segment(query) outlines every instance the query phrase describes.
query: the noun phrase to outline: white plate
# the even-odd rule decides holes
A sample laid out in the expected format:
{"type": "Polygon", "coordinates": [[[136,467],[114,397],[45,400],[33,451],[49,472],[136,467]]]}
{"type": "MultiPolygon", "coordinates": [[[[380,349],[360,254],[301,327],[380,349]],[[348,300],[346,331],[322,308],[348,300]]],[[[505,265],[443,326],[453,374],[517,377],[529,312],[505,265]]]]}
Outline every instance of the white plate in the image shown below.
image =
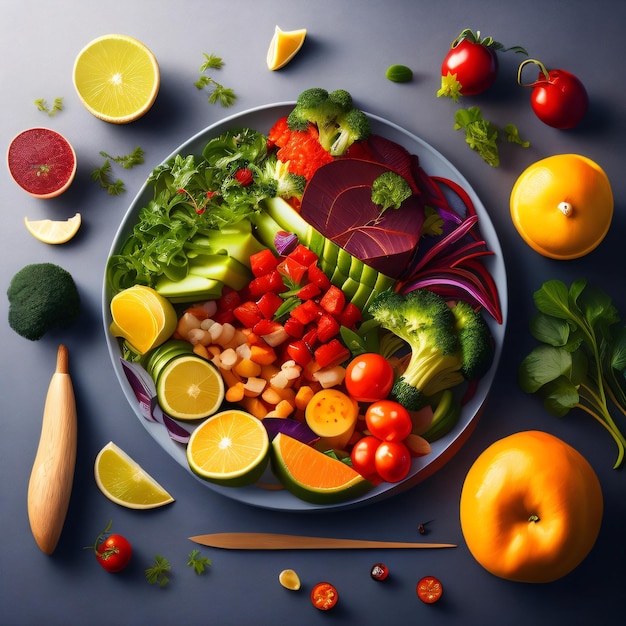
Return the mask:
{"type": "MultiPolygon", "coordinates": [[[[383,483],[361,497],[335,505],[317,505],[300,500],[285,490],[268,490],[260,487],[226,488],[202,481],[208,488],[225,496],[244,503],[268,509],[290,511],[335,510],[375,502],[406,490],[430,476],[450,460],[468,438],[475,427],[497,369],[503,343],[507,316],[507,293],[506,274],[500,244],[492,223],[482,203],[460,172],[439,153],[424,141],[389,121],[370,114],[372,133],[379,134],[400,144],[419,157],[420,163],[428,175],[448,178],[462,186],[469,195],[479,216],[479,226],[483,237],[494,254],[483,259],[498,287],[503,319],[502,325],[488,317],[496,347],[493,365],[488,373],[483,377],[473,398],[464,408],[459,422],[449,434],[434,443],[430,454],[413,460],[410,474],[403,482],[395,484],[383,483]]],[[[111,320],[109,304],[112,297],[105,280],[103,292],[103,313],[105,334],[114,369],[126,398],[139,419],[161,448],[178,463],[189,470],[190,475],[199,480],[189,469],[185,453],[185,446],[172,440],[161,423],[146,421],[122,367],[118,342],[108,331],[111,320]]],[[[168,159],[177,154],[200,155],[208,140],[221,134],[234,127],[249,127],[266,133],[278,118],[289,113],[295,103],[289,102],[262,106],[226,118],[195,135],[175,150],[168,159]]],[[[132,202],[117,232],[109,254],[116,253],[132,230],[140,210],[152,198],[152,190],[146,183],[132,202]]]]}

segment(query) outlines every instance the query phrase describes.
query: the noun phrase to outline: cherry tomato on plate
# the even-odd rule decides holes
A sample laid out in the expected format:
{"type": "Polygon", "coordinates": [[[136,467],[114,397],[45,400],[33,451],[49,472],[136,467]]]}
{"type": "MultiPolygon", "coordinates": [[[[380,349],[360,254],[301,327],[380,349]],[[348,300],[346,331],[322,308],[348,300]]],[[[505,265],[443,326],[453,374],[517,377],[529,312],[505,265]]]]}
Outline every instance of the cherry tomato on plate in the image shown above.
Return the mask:
{"type": "Polygon", "coordinates": [[[576,76],[565,70],[559,69],[548,70],[541,62],[534,59],[527,59],[520,64],[518,71],[518,83],[522,86],[534,88],[531,94],[531,106],[536,116],[547,125],[562,130],[572,128],[580,122],[587,112],[589,103],[588,94],[583,84],[576,76]],[[539,66],[539,74],[537,80],[531,83],[522,83],[522,70],[529,62],[539,66]]]}
{"type": "Polygon", "coordinates": [[[419,598],[424,602],[429,604],[437,602],[441,598],[443,591],[443,587],[439,579],[433,576],[425,576],[417,583],[416,592],[419,598]]]}
{"type": "Polygon", "coordinates": [[[373,579],[377,581],[382,581],[386,580],[389,574],[389,571],[386,565],[382,563],[375,563],[371,569],[370,574],[373,579]]]}
{"type": "Polygon", "coordinates": [[[365,418],[368,430],[376,437],[384,441],[402,441],[410,434],[413,428],[413,423],[411,417],[406,408],[396,401],[390,400],[380,400],[369,405],[366,411],[365,418]]]}
{"type": "Polygon", "coordinates": [[[93,548],[98,562],[106,571],[113,573],[122,571],[128,564],[132,555],[132,547],[126,538],[118,534],[108,534],[112,524],[109,522],[108,526],[98,537],[93,548]]]}
{"type": "Polygon", "coordinates": [[[384,481],[392,483],[398,482],[402,480],[408,475],[411,465],[411,456],[408,448],[402,441],[382,441],[378,447],[375,454],[375,465],[377,473],[384,481]]]}
{"type": "Polygon", "coordinates": [[[312,590],[310,596],[312,604],[318,609],[326,611],[334,607],[338,600],[338,593],[336,588],[331,583],[325,582],[320,582],[315,585],[312,590]]]}
{"type": "Polygon", "coordinates": [[[376,452],[382,441],[372,435],[367,435],[356,442],[351,452],[351,460],[353,469],[366,478],[370,479],[377,475],[375,459],[376,452]]]}
{"type": "Polygon", "coordinates": [[[345,385],[348,392],[356,401],[372,402],[386,398],[391,390],[394,380],[394,372],[392,366],[382,355],[375,353],[365,353],[354,357],[346,367],[345,378],[345,385]]]}

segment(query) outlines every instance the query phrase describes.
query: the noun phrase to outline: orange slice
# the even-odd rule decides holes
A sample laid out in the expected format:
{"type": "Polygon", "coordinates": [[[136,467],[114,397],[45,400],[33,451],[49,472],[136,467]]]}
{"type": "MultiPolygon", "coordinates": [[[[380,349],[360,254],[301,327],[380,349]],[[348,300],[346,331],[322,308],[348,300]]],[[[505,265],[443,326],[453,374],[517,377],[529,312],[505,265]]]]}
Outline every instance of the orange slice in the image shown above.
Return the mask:
{"type": "Polygon", "coordinates": [[[210,417],[193,432],[187,446],[187,457],[191,470],[200,477],[208,481],[227,486],[238,487],[254,483],[260,478],[266,467],[269,457],[269,437],[267,431],[260,420],[247,412],[228,409],[210,417]]]}
{"type": "Polygon", "coordinates": [[[304,43],[307,32],[306,28],[288,31],[284,31],[277,25],[267,53],[267,65],[270,70],[276,70],[281,68],[288,64],[299,51],[304,43]]]}
{"type": "Polygon", "coordinates": [[[529,166],[519,177],[513,187],[510,199],[510,208],[512,220],[520,235],[531,248],[547,257],[562,260],[579,258],[589,253],[601,243],[609,229],[612,219],[614,207],[613,193],[607,175],[598,164],[586,157],[575,154],[560,154],[543,159],[529,166]]]}

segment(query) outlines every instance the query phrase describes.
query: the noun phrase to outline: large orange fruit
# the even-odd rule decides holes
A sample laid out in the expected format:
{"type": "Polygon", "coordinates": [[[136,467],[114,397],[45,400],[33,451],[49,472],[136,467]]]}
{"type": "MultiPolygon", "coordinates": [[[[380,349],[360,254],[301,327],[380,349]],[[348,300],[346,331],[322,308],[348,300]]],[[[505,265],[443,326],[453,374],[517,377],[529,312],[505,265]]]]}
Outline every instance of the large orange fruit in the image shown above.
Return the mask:
{"type": "Polygon", "coordinates": [[[601,243],[609,229],[612,220],[614,205],[612,189],[606,174],[600,166],[589,158],[575,154],[560,154],[545,158],[530,165],[518,178],[513,187],[510,199],[510,210],[513,223],[521,236],[530,247],[544,256],[561,260],[579,258],[590,252],[601,243]]]}
{"type": "Polygon", "coordinates": [[[579,452],[555,436],[539,431],[524,431],[501,439],[490,446],[476,459],[465,478],[460,501],[460,518],[463,535],[471,553],[482,566],[494,575],[517,582],[550,582],[565,576],[581,563],[593,547],[600,529],[603,512],[603,498],[600,483],[590,464],[579,452]]]}

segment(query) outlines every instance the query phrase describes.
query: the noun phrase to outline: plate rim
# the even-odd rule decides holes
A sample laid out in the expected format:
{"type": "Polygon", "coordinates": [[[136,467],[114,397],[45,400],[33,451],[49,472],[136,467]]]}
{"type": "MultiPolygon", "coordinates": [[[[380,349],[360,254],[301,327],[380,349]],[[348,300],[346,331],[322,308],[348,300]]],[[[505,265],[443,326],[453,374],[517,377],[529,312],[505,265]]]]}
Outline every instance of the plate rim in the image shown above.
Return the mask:
{"type": "MultiPolygon", "coordinates": [[[[300,499],[286,490],[266,490],[256,486],[236,488],[229,488],[207,482],[196,476],[181,458],[184,454],[184,445],[173,441],[168,435],[163,424],[149,421],[143,415],[121,365],[118,340],[109,333],[110,320],[110,290],[107,283],[106,262],[102,288],[102,308],[104,332],[108,350],[118,382],[134,413],[160,448],[195,479],[213,491],[238,502],[264,509],[288,512],[334,511],[372,504],[411,489],[443,467],[465,443],[475,428],[486,403],[499,363],[505,338],[508,315],[508,290],[506,270],[501,245],[492,221],[483,203],[462,173],[434,147],[418,136],[386,118],[364,111],[375,127],[381,126],[420,148],[417,155],[421,162],[427,157],[448,171],[446,176],[455,180],[471,198],[479,217],[479,227],[493,254],[487,261],[499,291],[502,320],[501,325],[488,316],[487,320],[496,339],[493,363],[488,373],[480,380],[475,397],[484,396],[480,401],[470,402],[472,415],[459,422],[468,421],[462,428],[456,428],[443,438],[433,443],[431,453],[421,459],[432,459],[421,467],[418,459],[414,459],[410,477],[399,483],[378,486],[358,498],[335,504],[322,505],[310,503],[300,499]]],[[[237,120],[253,117],[295,106],[295,101],[283,101],[253,107],[224,117],[196,133],[175,148],[160,164],[164,163],[200,141],[205,143],[228,126],[234,127],[237,120]]],[[[126,210],[115,233],[106,261],[114,254],[127,234],[131,217],[141,209],[140,200],[151,189],[148,185],[148,176],[126,210]]],[[[413,154],[415,150],[400,142],[413,154]]],[[[426,173],[433,175],[425,165],[426,173]]]]}

